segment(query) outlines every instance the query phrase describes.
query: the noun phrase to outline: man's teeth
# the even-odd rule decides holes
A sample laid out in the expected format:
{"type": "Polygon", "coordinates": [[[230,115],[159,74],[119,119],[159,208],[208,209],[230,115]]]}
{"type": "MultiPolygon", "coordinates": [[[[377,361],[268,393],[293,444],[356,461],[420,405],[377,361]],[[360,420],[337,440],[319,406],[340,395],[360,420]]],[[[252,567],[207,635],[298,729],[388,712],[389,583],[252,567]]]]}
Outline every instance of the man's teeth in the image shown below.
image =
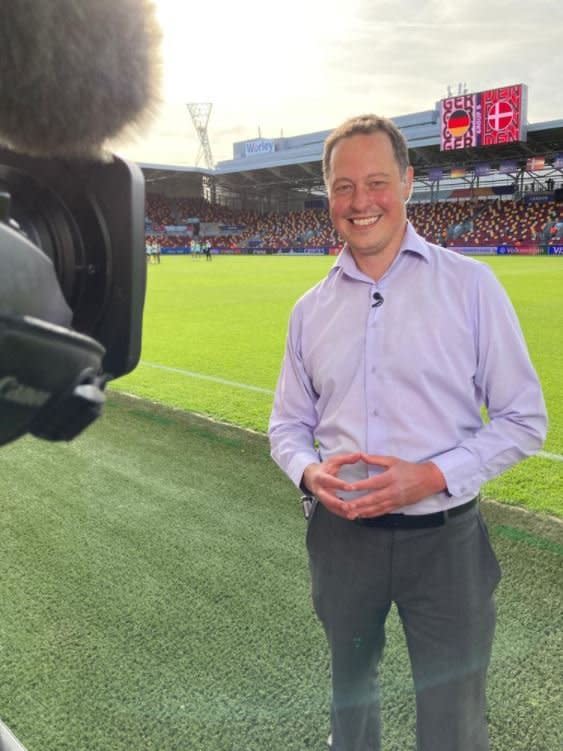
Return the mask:
{"type": "Polygon", "coordinates": [[[351,222],[355,225],[364,226],[368,226],[374,224],[379,220],[379,216],[375,217],[361,218],[351,219],[351,222]]]}

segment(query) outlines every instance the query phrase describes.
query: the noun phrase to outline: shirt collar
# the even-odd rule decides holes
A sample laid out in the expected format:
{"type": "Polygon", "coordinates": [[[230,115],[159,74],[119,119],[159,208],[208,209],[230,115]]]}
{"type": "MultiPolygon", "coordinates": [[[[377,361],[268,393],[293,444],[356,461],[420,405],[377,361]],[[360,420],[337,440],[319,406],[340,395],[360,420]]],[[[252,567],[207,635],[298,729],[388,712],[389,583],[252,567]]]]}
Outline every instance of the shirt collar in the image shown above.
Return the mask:
{"type": "MultiPolygon", "coordinates": [[[[393,263],[395,263],[398,257],[405,253],[412,253],[419,256],[427,262],[430,262],[430,256],[426,241],[416,232],[410,221],[407,221],[405,232],[397,257],[393,263]]],[[[331,276],[339,270],[352,278],[365,279],[365,275],[358,269],[349,249],[347,244],[345,244],[330,271],[328,276],[331,276]]]]}

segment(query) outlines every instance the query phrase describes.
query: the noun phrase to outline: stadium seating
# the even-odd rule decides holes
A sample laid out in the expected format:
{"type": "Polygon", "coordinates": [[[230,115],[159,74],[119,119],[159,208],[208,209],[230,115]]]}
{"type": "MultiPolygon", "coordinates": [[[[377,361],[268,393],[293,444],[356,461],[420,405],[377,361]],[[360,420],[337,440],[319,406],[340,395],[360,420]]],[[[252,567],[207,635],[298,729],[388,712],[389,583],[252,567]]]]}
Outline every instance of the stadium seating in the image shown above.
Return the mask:
{"type": "MultiPolygon", "coordinates": [[[[484,246],[535,242],[543,244],[563,242],[563,206],[552,201],[533,203],[512,200],[490,199],[430,203],[416,203],[408,205],[408,215],[418,232],[430,241],[447,246],[484,246]]],[[[203,222],[241,225],[246,229],[241,233],[213,238],[213,245],[222,248],[281,248],[323,246],[338,247],[339,241],[332,227],[327,209],[308,209],[281,214],[277,213],[260,214],[253,211],[238,211],[197,198],[169,199],[159,194],[147,194],[146,217],[153,224],[147,235],[147,242],[158,242],[164,247],[186,246],[186,237],[168,234],[159,229],[164,225],[182,225],[191,217],[197,216],[203,222]]]]}

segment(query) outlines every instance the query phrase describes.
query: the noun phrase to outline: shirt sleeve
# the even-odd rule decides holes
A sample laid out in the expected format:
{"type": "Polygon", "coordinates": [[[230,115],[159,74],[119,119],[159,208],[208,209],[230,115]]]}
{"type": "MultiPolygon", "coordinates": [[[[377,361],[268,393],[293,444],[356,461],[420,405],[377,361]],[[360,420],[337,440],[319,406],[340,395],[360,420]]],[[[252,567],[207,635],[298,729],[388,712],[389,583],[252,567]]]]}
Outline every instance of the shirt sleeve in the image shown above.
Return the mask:
{"type": "Polygon", "coordinates": [[[291,316],[282,366],[275,393],[274,402],[269,425],[269,434],[272,458],[298,488],[300,485],[304,469],[310,464],[321,461],[314,447],[314,432],[317,425],[316,403],[318,398],[304,366],[301,352],[302,318],[297,305],[291,316]]]}
{"type": "Polygon", "coordinates": [[[477,361],[474,379],[477,392],[487,409],[488,421],[472,436],[450,450],[432,458],[446,479],[448,491],[452,496],[460,496],[498,475],[519,461],[537,452],[543,444],[547,429],[546,409],[538,377],[531,362],[518,320],[507,294],[490,269],[483,265],[477,279],[472,315],[477,361]]]}

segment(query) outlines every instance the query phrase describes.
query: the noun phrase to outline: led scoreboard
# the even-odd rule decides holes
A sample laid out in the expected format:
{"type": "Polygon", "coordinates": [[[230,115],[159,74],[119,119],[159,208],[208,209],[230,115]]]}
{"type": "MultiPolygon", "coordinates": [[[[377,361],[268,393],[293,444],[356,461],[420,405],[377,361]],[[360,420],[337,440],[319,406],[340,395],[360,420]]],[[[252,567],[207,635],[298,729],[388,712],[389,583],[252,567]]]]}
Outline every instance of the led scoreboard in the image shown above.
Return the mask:
{"type": "Polygon", "coordinates": [[[496,145],[526,140],[527,86],[520,84],[471,94],[465,94],[440,100],[440,113],[441,151],[483,146],[496,145]]]}

